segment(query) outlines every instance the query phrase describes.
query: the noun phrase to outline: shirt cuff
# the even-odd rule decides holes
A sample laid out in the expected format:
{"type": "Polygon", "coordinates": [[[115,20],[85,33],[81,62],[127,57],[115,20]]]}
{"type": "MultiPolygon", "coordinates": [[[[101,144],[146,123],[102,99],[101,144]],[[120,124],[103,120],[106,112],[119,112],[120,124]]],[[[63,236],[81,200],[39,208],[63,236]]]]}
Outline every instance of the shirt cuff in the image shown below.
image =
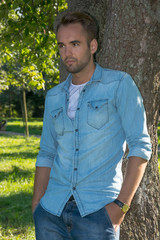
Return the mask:
{"type": "Polygon", "coordinates": [[[53,163],[53,162],[54,161],[50,160],[45,161],[47,160],[41,157],[38,157],[36,163],[36,167],[47,167],[51,168],[53,163]]]}
{"type": "Polygon", "coordinates": [[[148,161],[150,160],[152,151],[150,150],[143,149],[137,148],[133,148],[135,149],[130,150],[128,155],[127,158],[131,157],[132,156],[139,157],[148,161]]]}

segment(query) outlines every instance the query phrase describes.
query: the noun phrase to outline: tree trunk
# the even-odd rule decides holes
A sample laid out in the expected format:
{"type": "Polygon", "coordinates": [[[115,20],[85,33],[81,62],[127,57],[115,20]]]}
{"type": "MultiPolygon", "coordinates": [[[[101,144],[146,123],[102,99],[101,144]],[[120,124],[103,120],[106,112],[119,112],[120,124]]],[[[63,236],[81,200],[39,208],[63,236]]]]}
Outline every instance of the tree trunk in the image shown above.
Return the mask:
{"type": "Polygon", "coordinates": [[[23,99],[24,111],[25,125],[25,135],[27,139],[29,136],[28,120],[27,108],[26,99],[26,94],[24,86],[23,89],[23,99]]]}
{"type": "MultiPolygon", "coordinates": [[[[97,55],[97,62],[104,67],[126,71],[132,76],[140,90],[143,97],[148,121],[148,127],[153,146],[153,150],[152,157],[149,163],[143,180],[134,198],[131,208],[124,221],[121,228],[121,240],[160,240],[160,187],[157,158],[157,134],[158,114],[160,107],[160,29],[160,2],[157,0],[137,0],[133,1],[103,0],[99,1],[95,0],[67,0],[69,10],[81,10],[88,11],[98,19],[100,30],[100,36],[99,43],[101,49],[97,55]]],[[[66,73],[62,67],[61,69],[61,77],[63,80],[66,76],[66,73]]]]}
{"type": "Polygon", "coordinates": [[[12,94],[10,88],[9,89],[9,116],[10,118],[13,117],[12,114],[12,94]]]}

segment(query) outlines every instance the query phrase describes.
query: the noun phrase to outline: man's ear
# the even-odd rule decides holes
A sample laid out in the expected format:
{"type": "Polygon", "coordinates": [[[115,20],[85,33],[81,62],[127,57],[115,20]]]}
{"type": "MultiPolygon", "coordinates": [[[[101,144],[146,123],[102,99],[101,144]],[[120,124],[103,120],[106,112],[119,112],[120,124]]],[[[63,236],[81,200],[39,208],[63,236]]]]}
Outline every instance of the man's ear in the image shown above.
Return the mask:
{"type": "Polygon", "coordinates": [[[94,39],[90,42],[90,50],[93,55],[97,50],[98,46],[98,45],[97,41],[98,40],[94,39]]]}

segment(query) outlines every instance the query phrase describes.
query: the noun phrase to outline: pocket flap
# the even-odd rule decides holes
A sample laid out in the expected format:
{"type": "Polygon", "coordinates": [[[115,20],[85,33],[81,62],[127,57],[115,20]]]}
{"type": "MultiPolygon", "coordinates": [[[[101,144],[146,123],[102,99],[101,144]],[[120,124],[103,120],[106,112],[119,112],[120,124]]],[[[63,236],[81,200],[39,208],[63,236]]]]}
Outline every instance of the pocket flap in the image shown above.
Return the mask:
{"type": "Polygon", "coordinates": [[[88,102],[88,105],[94,109],[99,109],[100,108],[106,104],[108,104],[108,99],[104,99],[100,100],[96,100],[88,102]]]}
{"type": "Polygon", "coordinates": [[[51,116],[55,119],[57,119],[60,114],[63,110],[62,106],[61,108],[59,108],[55,110],[51,111],[50,115],[51,113],[51,116]]]}

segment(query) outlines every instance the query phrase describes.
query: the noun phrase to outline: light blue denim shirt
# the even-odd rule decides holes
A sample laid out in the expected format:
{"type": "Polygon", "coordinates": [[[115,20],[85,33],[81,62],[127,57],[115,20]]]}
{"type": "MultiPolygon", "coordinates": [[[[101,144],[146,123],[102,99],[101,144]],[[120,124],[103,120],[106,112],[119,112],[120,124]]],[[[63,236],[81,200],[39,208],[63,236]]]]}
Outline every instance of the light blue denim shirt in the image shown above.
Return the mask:
{"type": "Polygon", "coordinates": [[[127,142],[129,149],[129,156],[137,156],[149,161],[151,154],[151,149],[150,138],[147,131],[145,110],[144,109],[142,98],[135,84],[130,76],[126,73],[102,68],[97,64],[93,76],[81,92],[74,121],[69,118],[67,114],[68,100],[68,90],[72,76],[71,75],[63,82],[49,91],[46,98],[43,128],[40,146],[40,151],[37,158],[36,166],[43,167],[51,167],[49,183],[46,191],[41,200],[42,207],[54,215],[60,216],[65,205],[69,198],[73,195],[76,201],[79,210],[82,217],[98,210],[114,200],[118,195],[123,181],[121,168],[122,164],[122,160],[127,142]]]}

